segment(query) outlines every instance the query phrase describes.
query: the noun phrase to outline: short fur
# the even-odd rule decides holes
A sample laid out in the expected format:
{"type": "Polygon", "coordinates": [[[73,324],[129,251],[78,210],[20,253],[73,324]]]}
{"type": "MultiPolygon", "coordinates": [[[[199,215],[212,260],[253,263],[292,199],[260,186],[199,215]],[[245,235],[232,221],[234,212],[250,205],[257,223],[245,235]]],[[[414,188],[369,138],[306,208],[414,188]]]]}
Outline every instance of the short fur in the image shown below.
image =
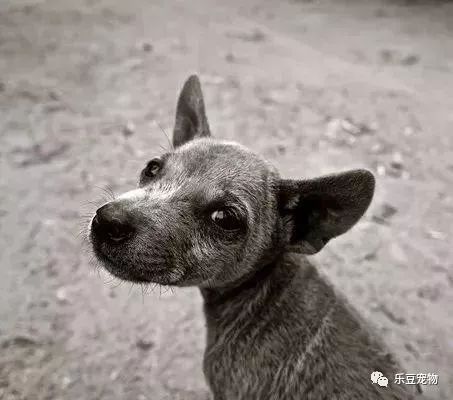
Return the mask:
{"type": "Polygon", "coordinates": [[[403,370],[380,341],[372,335],[370,328],[332,288],[303,255],[317,253],[333,238],[347,231],[358,221],[370,204],[374,190],[374,177],[366,170],[356,170],[314,179],[296,180],[281,179],[275,168],[258,155],[238,144],[212,139],[198,77],[192,75],[185,83],[178,101],[173,141],[175,150],[149,162],[141,174],[139,188],[127,193],[98,210],[91,224],[90,235],[95,253],[109,271],[122,279],[180,286],[197,285],[202,293],[207,324],[207,342],[203,369],[215,400],[291,400],[310,399],[365,400],[382,399],[405,400],[413,398],[404,386],[394,384],[392,377],[403,370]],[[389,378],[389,387],[381,387],[371,382],[370,374],[377,370],[389,378]]]}

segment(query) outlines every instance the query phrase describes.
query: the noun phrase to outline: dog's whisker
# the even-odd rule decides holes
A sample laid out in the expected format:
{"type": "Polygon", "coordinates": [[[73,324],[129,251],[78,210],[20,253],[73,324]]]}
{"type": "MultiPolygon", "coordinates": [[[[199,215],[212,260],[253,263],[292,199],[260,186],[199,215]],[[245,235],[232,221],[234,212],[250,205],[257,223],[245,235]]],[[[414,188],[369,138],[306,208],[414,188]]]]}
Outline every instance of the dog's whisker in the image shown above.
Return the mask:
{"type": "Polygon", "coordinates": [[[112,289],[115,289],[123,285],[124,283],[124,281],[118,279],[114,279],[118,281],[117,282],[116,284],[112,286],[112,289]]]}
{"type": "Polygon", "coordinates": [[[163,293],[165,296],[170,290],[171,292],[171,286],[165,285],[164,287],[165,291],[163,293]]]}
{"type": "Polygon", "coordinates": [[[144,305],[144,298],[145,294],[144,292],[144,288],[143,284],[140,284],[141,289],[142,301],[142,305],[144,305]]]}
{"type": "Polygon", "coordinates": [[[96,187],[102,191],[107,197],[108,200],[111,201],[115,200],[115,197],[113,192],[108,186],[104,187],[94,186],[96,187]]]}
{"type": "Polygon", "coordinates": [[[132,291],[134,287],[134,283],[132,282],[131,281],[130,286],[128,293],[128,296],[130,296],[132,291]]]}
{"type": "Polygon", "coordinates": [[[170,147],[171,150],[174,150],[174,148],[172,143],[169,137],[165,131],[162,127],[157,120],[154,120],[154,121],[158,126],[166,138],[170,147]]]}
{"type": "Polygon", "coordinates": [[[110,197],[112,201],[116,199],[116,197],[110,185],[106,185],[104,189],[103,187],[103,190],[107,195],[108,196],[110,197]]]}
{"type": "Polygon", "coordinates": [[[99,200],[95,201],[92,201],[88,200],[84,202],[86,203],[81,205],[87,207],[93,208],[91,207],[96,207],[96,208],[98,207],[100,202],[99,200]]]}
{"type": "Polygon", "coordinates": [[[111,278],[110,280],[104,280],[103,282],[105,285],[109,285],[113,282],[115,282],[115,278],[111,278]]]}

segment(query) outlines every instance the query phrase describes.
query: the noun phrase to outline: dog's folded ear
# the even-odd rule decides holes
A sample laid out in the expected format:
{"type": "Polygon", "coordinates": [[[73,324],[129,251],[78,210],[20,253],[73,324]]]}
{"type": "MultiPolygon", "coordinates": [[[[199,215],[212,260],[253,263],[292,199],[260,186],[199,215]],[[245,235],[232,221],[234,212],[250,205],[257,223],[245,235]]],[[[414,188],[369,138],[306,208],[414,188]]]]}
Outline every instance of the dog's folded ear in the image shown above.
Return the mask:
{"type": "Polygon", "coordinates": [[[309,180],[281,180],[278,195],[279,212],[283,219],[290,246],[293,250],[307,254],[313,254],[322,249],[329,240],[346,232],[358,221],[368,208],[374,193],[375,181],[374,176],[367,170],[353,170],[347,172],[331,175],[309,180]]]}
{"type": "Polygon", "coordinates": [[[207,118],[205,112],[205,107],[199,78],[195,75],[191,75],[186,81],[181,91],[177,105],[175,124],[173,135],[173,146],[176,148],[195,138],[211,136],[207,118]]]}

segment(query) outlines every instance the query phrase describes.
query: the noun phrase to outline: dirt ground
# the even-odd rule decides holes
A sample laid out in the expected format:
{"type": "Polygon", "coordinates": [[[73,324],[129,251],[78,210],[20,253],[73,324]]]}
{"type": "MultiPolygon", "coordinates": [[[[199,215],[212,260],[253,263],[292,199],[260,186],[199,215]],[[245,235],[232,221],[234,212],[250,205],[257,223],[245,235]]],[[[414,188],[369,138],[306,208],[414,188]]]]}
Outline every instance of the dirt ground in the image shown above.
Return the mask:
{"type": "Polygon", "coordinates": [[[163,131],[171,133],[177,93],[188,74],[200,73],[213,135],[238,141],[265,155],[288,177],[312,176],[353,167],[367,167],[377,175],[377,195],[366,217],[348,234],[334,241],[313,261],[373,324],[405,364],[407,373],[438,373],[439,385],[423,386],[428,399],[453,399],[453,247],[450,239],[453,232],[453,4],[438,1],[406,2],[335,0],[292,1],[244,0],[219,1],[73,0],[0,1],[0,399],[33,399],[191,400],[209,398],[201,367],[205,336],[200,295],[196,289],[143,288],[119,282],[90,265],[90,255],[79,234],[88,216],[107,195],[105,187],[117,193],[133,188],[144,162],[169,145],[163,131]]]}

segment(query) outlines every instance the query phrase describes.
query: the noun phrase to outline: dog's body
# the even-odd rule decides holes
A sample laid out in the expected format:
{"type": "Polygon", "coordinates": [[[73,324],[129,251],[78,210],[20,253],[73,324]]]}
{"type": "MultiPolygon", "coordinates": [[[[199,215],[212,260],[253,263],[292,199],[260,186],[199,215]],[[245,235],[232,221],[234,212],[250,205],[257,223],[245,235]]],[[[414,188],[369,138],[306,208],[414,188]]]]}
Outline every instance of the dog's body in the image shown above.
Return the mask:
{"type": "Polygon", "coordinates": [[[318,274],[314,267],[305,260],[293,254],[285,254],[279,261],[266,267],[270,270],[239,289],[233,289],[234,293],[221,295],[203,290],[208,331],[205,358],[205,374],[211,387],[215,400],[247,400],[251,399],[286,400],[314,400],[411,399],[409,393],[391,381],[387,388],[372,384],[370,376],[373,371],[379,371],[391,380],[401,369],[377,339],[371,337],[360,319],[318,274]]]}
{"type": "Polygon", "coordinates": [[[238,144],[211,139],[198,78],[188,78],[179,98],[173,141],[175,150],[151,161],[142,172],[138,188],[101,207],[91,222],[90,235],[95,253],[109,271],[122,279],[181,286],[198,285],[204,298],[208,332],[204,369],[215,400],[389,399],[406,400],[412,398],[402,385],[393,384],[393,376],[402,370],[381,343],[369,333],[366,325],[318,274],[305,258],[294,253],[315,254],[331,239],[349,230],[365,212],[373,196],[374,178],[368,171],[357,170],[315,179],[298,181],[281,179],[277,171],[259,156],[238,144]],[[377,370],[389,378],[388,388],[371,383],[370,374],[377,370]]]}

